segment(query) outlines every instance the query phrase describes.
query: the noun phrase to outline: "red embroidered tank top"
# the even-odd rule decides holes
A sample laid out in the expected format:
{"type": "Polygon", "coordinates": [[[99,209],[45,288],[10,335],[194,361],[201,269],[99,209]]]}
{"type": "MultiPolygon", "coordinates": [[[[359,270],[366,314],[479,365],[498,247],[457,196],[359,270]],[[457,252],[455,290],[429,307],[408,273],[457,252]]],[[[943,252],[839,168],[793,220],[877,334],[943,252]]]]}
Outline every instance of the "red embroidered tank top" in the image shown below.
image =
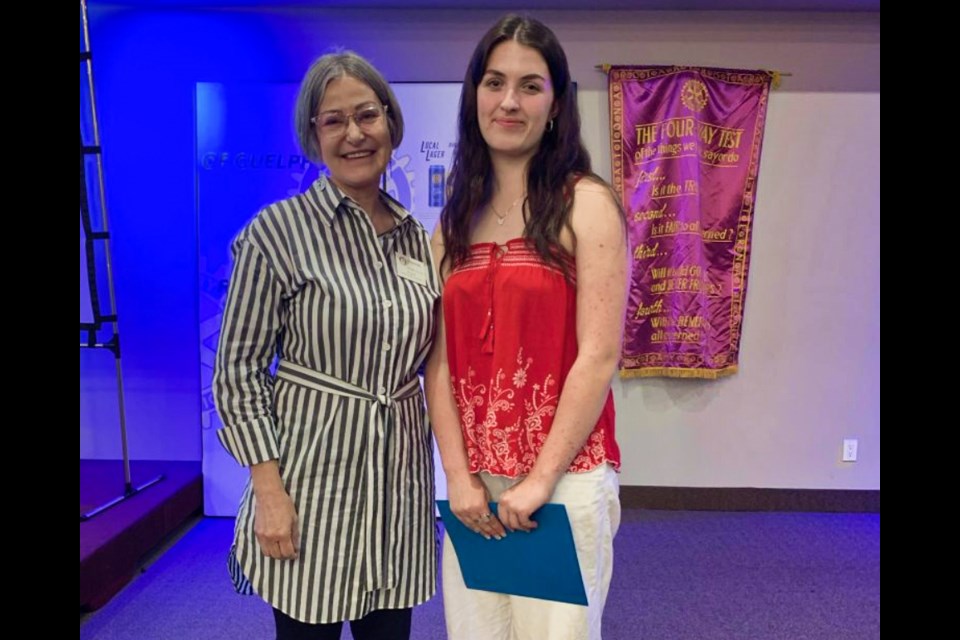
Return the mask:
{"type": "MultiPolygon", "coordinates": [[[[501,246],[491,242],[472,245],[468,259],[451,273],[444,286],[443,299],[449,368],[471,472],[485,471],[499,476],[516,477],[529,473],[549,433],[565,379],[577,356],[575,282],[568,282],[558,268],[544,263],[528,241],[518,237],[501,246]]],[[[584,473],[608,461],[619,469],[620,455],[614,432],[615,415],[612,392],[608,392],[605,403],[593,431],[567,471],[584,473]]],[[[575,278],[575,265],[570,260],[570,276],[575,278]]]]}

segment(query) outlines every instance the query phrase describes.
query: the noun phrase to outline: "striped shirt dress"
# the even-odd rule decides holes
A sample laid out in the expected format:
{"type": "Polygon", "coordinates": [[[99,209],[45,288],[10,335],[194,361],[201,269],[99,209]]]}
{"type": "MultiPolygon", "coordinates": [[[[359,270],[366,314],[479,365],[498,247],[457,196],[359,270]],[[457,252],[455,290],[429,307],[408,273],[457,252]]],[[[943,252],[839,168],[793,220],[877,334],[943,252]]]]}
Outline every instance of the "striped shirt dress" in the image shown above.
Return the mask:
{"type": "Polygon", "coordinates": [[[425,228],[397,202],[380,193],[398,222],[392,230],[378,237],[367,215],[331,182],[322,176],[304,193],[265,208],[240,232],[233,244],[234,267],[224,314],[214,374],[214,396],[224,427],[217,432],[223,447],[245,467],[277,458],[283,483],[298,510],[301,549],[296,559],[272,559],[262,554],[254,533],[255,497],[248,481],[239,509],[229,563],[237,590],[252,589],[275,608],[304,623],[327,623],[357,619],[375,610],[412,607],[429,599],[436,589],[433,449],[418,373],[435,335],[440,290],[425,228]]]}

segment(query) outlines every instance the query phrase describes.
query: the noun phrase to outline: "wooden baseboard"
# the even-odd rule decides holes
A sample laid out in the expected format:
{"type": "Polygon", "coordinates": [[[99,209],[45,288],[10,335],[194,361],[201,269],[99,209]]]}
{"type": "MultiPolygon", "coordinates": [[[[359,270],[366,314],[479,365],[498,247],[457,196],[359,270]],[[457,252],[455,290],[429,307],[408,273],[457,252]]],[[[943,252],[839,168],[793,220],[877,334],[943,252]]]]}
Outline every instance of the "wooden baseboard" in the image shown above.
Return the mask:
{"type": "Polygon", "coordinates": [[[668,510],[768,511],[849,512],[880,513],[880,490],[767,489],[763,488],[716,488],[637,486],[620,486],[621,505],[625,508],[638,508],[668,510]]]}

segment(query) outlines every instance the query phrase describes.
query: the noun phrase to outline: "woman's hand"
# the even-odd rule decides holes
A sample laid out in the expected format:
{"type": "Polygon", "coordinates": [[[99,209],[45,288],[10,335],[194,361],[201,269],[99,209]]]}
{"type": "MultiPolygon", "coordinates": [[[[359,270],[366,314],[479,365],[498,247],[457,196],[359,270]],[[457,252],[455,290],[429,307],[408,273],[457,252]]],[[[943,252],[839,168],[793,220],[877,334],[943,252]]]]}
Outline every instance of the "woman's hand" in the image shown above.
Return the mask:
{"type": "Polygon", "coordinates": [[[250,470],[255,500],[255,511],[254,532],[264,555],[271,558],[288,559],[297,557],[300,543],[298,517],[294,504],[281,479],[278,463],[275,459],[251,466],[250,470]]]}
{"type": "Polygon", "coordinates": [[[493,538],[500,539],[507,534],[501,523],[495,515],[491,513],[488,505],[489,501],[489,495],[481,480],[474,474],[465,473],[456,478],[448,477],[447,488],[451,511],[466,527],[488,539],[493,538]]]}
{"type": "Polygon", "coordinates": [[[262,551],[268,557],[283,559],[289,559],[297,557],[299,550],[299,534],[298,517],[292,500],[285,490],[279,489],[256,494],[256,505],[254,530],[262,551]]]}
{"type": "Polygon", "coordinates": [[[549,500],[554,488],[550,483],[544,480],[538,480],[528,476],[520,482],[503,492],[500,497],[498,505],[498,513],[500,521],[510,530],[531,531],[537,527],[537,523],[530,518],[532,514],[549,500]]]}

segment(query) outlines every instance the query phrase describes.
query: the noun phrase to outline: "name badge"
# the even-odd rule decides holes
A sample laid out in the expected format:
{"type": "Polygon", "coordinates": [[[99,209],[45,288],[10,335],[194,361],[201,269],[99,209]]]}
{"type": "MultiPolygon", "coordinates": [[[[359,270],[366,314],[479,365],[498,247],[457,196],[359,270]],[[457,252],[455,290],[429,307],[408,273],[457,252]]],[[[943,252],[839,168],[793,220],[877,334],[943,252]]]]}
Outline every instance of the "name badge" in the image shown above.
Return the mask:
{"type": "Polygon", "coordinates": [[[403,278],[424,286],[427,284],[427,266],[424,262],[417,260],[402,253],[396,253],[396,267],[397,275],[403,278]]]}

